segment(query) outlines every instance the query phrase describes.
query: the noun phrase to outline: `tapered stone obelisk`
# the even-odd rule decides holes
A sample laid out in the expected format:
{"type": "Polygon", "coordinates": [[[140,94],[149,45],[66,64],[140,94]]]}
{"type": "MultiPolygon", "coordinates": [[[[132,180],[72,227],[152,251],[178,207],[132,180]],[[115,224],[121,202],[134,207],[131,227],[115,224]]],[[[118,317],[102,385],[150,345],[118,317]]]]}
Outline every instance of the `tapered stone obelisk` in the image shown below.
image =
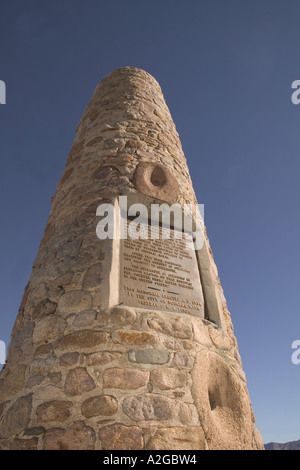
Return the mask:
{"type": "MultiPolygon", "coordinates": [[[[52,201],[52,208],[12,332],[6,363],[0,374],[0,445],[2,449],[123,449],[130,450],[153,449],[263,449],[261,438],[257,430],[230,317],[206,234],[203,245],[195,250],[188,249],[184,239],[144,239],[104,237],[102,224],[111,206],[118,215],[113,226],[130,226],[133,214],[128,212],[129,205],[142,204],[149,210],[153,204],[193,205],[197,203],[180,141],[158,83],[145,71],[126,66],[111,73],[99,83],[80,121],[64,172],[52,201]]],[[[145,234],[150,228],[148,219],[138,226],[145,234]]],[[[173,235],[178,228],[174,222],[171,231],[173,235]]]]}

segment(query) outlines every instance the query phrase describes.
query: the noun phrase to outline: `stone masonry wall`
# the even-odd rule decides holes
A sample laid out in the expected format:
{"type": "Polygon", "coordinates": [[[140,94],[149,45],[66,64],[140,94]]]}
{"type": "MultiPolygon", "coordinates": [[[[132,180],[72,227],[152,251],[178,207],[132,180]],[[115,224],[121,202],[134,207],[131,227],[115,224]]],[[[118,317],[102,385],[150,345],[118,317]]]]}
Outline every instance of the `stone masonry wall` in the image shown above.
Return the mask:
{"type": "Polygon", "coordinates": [[[159,163],[172,173],[178,183],[180,204],[197,202],[178,135],[158,84],[154,78],[142,70],[127,67],[113,72],[99,83],[80,121],[64,172],[52,202],[52,208],[13,329],[6,363],[0,374],[0,449],[263,449],[261,438],[255,427],[255,422],[230,317],[207,238],[206,245],[209,255],[209,268],[221,315],[221,324],[183,314],[139,309],[123,306],[103,307],[103,292],[99,289],[109,265],[107,250],[96,235],[96,210],[99,204],[113,201],[117,195],[137,193],[133,179],[135,168],[141,162],[159,163]]]}

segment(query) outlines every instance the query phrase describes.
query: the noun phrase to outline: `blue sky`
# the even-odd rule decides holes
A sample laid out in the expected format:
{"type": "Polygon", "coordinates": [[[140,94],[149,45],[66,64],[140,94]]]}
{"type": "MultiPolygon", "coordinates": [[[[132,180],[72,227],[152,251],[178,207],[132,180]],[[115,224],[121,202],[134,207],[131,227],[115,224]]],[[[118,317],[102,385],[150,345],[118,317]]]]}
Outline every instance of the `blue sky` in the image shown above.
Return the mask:
{"type": "Polygon", "coordinates": [[[7,343],[50,211],[50,202],[62,173],[78,122],[98,82],[114,69],[128,65],[144,69],[153,75],[160,84],[176,125],[188,163],[198,201],[205,206],[205,223],[232,319],[258,427],[265,442],[300,439],[300,413],[299,404],[300,366],[292,363],[292,341],[300,339],[299,292],[300,267],[299,260],[300,225],[299,221],[300,131],[300,106],[291,103],[292,81],[300,79],[299,57],[300,43],[300,2],[296,0],[55,0],[0,0],[0,80],[6,81],[7,105],[0,105],[0,206],[1,216],[0,339],[7,343]]]}

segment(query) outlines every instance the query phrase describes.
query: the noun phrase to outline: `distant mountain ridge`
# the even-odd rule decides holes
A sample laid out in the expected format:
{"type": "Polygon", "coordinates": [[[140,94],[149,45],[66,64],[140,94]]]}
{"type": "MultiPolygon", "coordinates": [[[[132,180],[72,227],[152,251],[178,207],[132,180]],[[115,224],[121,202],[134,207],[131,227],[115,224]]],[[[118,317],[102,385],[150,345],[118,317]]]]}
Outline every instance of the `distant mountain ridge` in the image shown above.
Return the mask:
{"type": "Polygon", "coordinates": [[[265,450],[300,450],[300,439],[296,441],[292,441],[284,443],[271,442],[266,444],[264,444],[265,450]]]}

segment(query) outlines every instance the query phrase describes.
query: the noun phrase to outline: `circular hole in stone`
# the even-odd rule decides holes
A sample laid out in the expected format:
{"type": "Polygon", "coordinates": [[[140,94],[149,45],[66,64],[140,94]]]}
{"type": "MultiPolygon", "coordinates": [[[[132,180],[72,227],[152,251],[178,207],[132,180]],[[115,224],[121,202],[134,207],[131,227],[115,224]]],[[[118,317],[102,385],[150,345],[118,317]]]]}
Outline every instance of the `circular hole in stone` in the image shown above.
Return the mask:
{"type": "Polygon", "coordinates": [[[153,169],[150,179],[150,180],[153,185],[158,187],[162,187],[166,184],[167,180],[164,170],[161,167],[157,166],[153,169]]]}
{"type": "Polygon", "coordinates": [[[218,407],[221,407],[222,405],[221,395],[220,392],[218,388],[214,388],[213,390],[209,390],[208,392],[209,396],[209,401],[210,407],[212,411],[218,407]]]}

